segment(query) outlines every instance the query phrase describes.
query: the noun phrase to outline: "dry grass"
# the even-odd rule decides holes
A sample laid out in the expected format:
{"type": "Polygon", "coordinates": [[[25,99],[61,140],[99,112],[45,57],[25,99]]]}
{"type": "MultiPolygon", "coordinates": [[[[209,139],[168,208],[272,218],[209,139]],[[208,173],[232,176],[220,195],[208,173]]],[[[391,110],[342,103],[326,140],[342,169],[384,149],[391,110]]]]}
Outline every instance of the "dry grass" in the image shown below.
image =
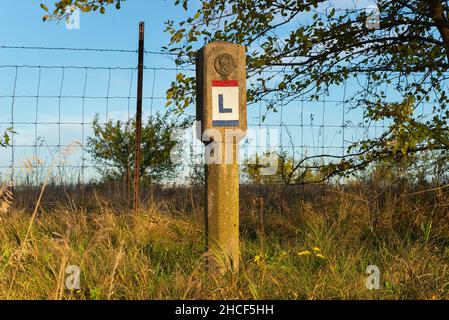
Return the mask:
{"type": "MultiPolygon", "coordinates": [[[[412,299],[449,299],[449,225],[447,205],[449,198],[446,188],[429,191],[384,189],[361,185],[343,188],[328,187],[325,193],[314,187],[309,189],[293,188],[282,198],[276,189],[258,192],[264,198],[257,198],[253,188],[242,188],[242,266],[240,274],[220,276],[208,274],[204,269],[201,199],[190,190],[160,190],[149,196],[144,209],[137,215],[110,199],[104,200],[90,189],[89,200],[81,205],[77,198],[66,195],[67,201],[49,205],[42,202],[35,208],[6,208],[0,217],[0,299],[412,299]],[[66,268],[70,264],[81,268],[81,290],[71,291],[65,288],[66,268]],[[381,290],[368,290],[365,286],[367,265],[377,265],[381,272],[381,290]]],[[[9,204],[12,195],[8,193],[9,204]]]]}

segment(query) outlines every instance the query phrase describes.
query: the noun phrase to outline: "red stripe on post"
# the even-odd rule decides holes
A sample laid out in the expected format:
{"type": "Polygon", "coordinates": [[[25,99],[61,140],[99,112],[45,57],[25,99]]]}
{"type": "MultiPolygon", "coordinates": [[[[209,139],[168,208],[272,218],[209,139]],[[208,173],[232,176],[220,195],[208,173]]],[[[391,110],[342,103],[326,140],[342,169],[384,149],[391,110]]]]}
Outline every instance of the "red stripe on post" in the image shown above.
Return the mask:
{"type": "Polygon", "coordinates": [[[213,80],[212,82],[212,86],[215,87],[238,87],[238,81],[236,80],[213,80]]]}

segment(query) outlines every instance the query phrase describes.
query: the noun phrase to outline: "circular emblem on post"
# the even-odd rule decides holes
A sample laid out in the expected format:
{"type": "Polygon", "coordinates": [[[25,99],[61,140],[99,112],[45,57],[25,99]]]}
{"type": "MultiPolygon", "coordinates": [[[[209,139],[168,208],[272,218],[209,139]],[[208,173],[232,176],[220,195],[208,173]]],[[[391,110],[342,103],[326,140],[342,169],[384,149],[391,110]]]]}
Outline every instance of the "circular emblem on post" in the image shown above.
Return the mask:
{"type": "Polygon", "coordinates": [[[218,73],[222,75],[228,75],[232,73],[236,68],[236,64],[234,59],[231,55],[226,53],[219,56],[215,59],[215,68],[218,73]]]}

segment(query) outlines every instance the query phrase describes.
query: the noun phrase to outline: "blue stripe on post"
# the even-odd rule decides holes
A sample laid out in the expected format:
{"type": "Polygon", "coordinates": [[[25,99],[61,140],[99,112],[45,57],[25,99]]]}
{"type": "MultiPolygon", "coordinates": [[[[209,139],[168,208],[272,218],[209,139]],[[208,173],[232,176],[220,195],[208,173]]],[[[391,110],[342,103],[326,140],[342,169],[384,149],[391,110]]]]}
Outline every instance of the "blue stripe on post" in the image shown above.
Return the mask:
{"type": "Polygon", "coordinates": [[[224,105],[224,99],[223,94],[219,94],[219,113],[232,113],[232,109],[230,108],[225,108],[224,105]]]}
{"type": "Polygon", "coordinates": [[[239,126],[240,124],[239,120],[217,120],[213,121],[213,126],[239,126]]]}

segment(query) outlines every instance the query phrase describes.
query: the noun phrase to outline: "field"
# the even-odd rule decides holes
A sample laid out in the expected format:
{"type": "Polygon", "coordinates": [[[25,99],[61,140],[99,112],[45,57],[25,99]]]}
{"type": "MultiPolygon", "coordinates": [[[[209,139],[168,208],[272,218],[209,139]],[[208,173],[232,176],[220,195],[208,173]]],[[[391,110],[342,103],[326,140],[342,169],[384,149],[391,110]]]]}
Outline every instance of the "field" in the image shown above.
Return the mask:
{"type": "MultiPolygon", "coordinates": [[[[241,250],[242,260],[240,274],[209,274],[204,267],[204,251],[202,189],[179,188],[146,190],[142,210],[136,215],[129,209],[126,192],[98,187],[70,188],[47,187],[41,200],[37,189],[15,189],[11,206],[3,202],[3,212],[0,218],[0,299],[449,299],[449,227],[448,212],[449,194],[446,188],[429,186],[411,187],[397,182],[382,187],[367,182],[344,186],[322,185],[303,187],[292,187],[284,192],[281,187],[267,186],[259,187],[241,186],[241,250]],[[81,289],[66,290],[66,269],[71,264],[81,269],[81,289]],[[376,265],[380,272],[380,289],[368,291],[366,267],[376,265]]],[[[2,189],[3,199],[7,193],[2,189]]]]}
{"type": "Polygon", "coordinates": [[[413,300],[449,300],[449,1],[324,1],[188,0],[158,1],[90,0],[4,1],[0,50],[0,189],[0,300],[413,300]]]}

